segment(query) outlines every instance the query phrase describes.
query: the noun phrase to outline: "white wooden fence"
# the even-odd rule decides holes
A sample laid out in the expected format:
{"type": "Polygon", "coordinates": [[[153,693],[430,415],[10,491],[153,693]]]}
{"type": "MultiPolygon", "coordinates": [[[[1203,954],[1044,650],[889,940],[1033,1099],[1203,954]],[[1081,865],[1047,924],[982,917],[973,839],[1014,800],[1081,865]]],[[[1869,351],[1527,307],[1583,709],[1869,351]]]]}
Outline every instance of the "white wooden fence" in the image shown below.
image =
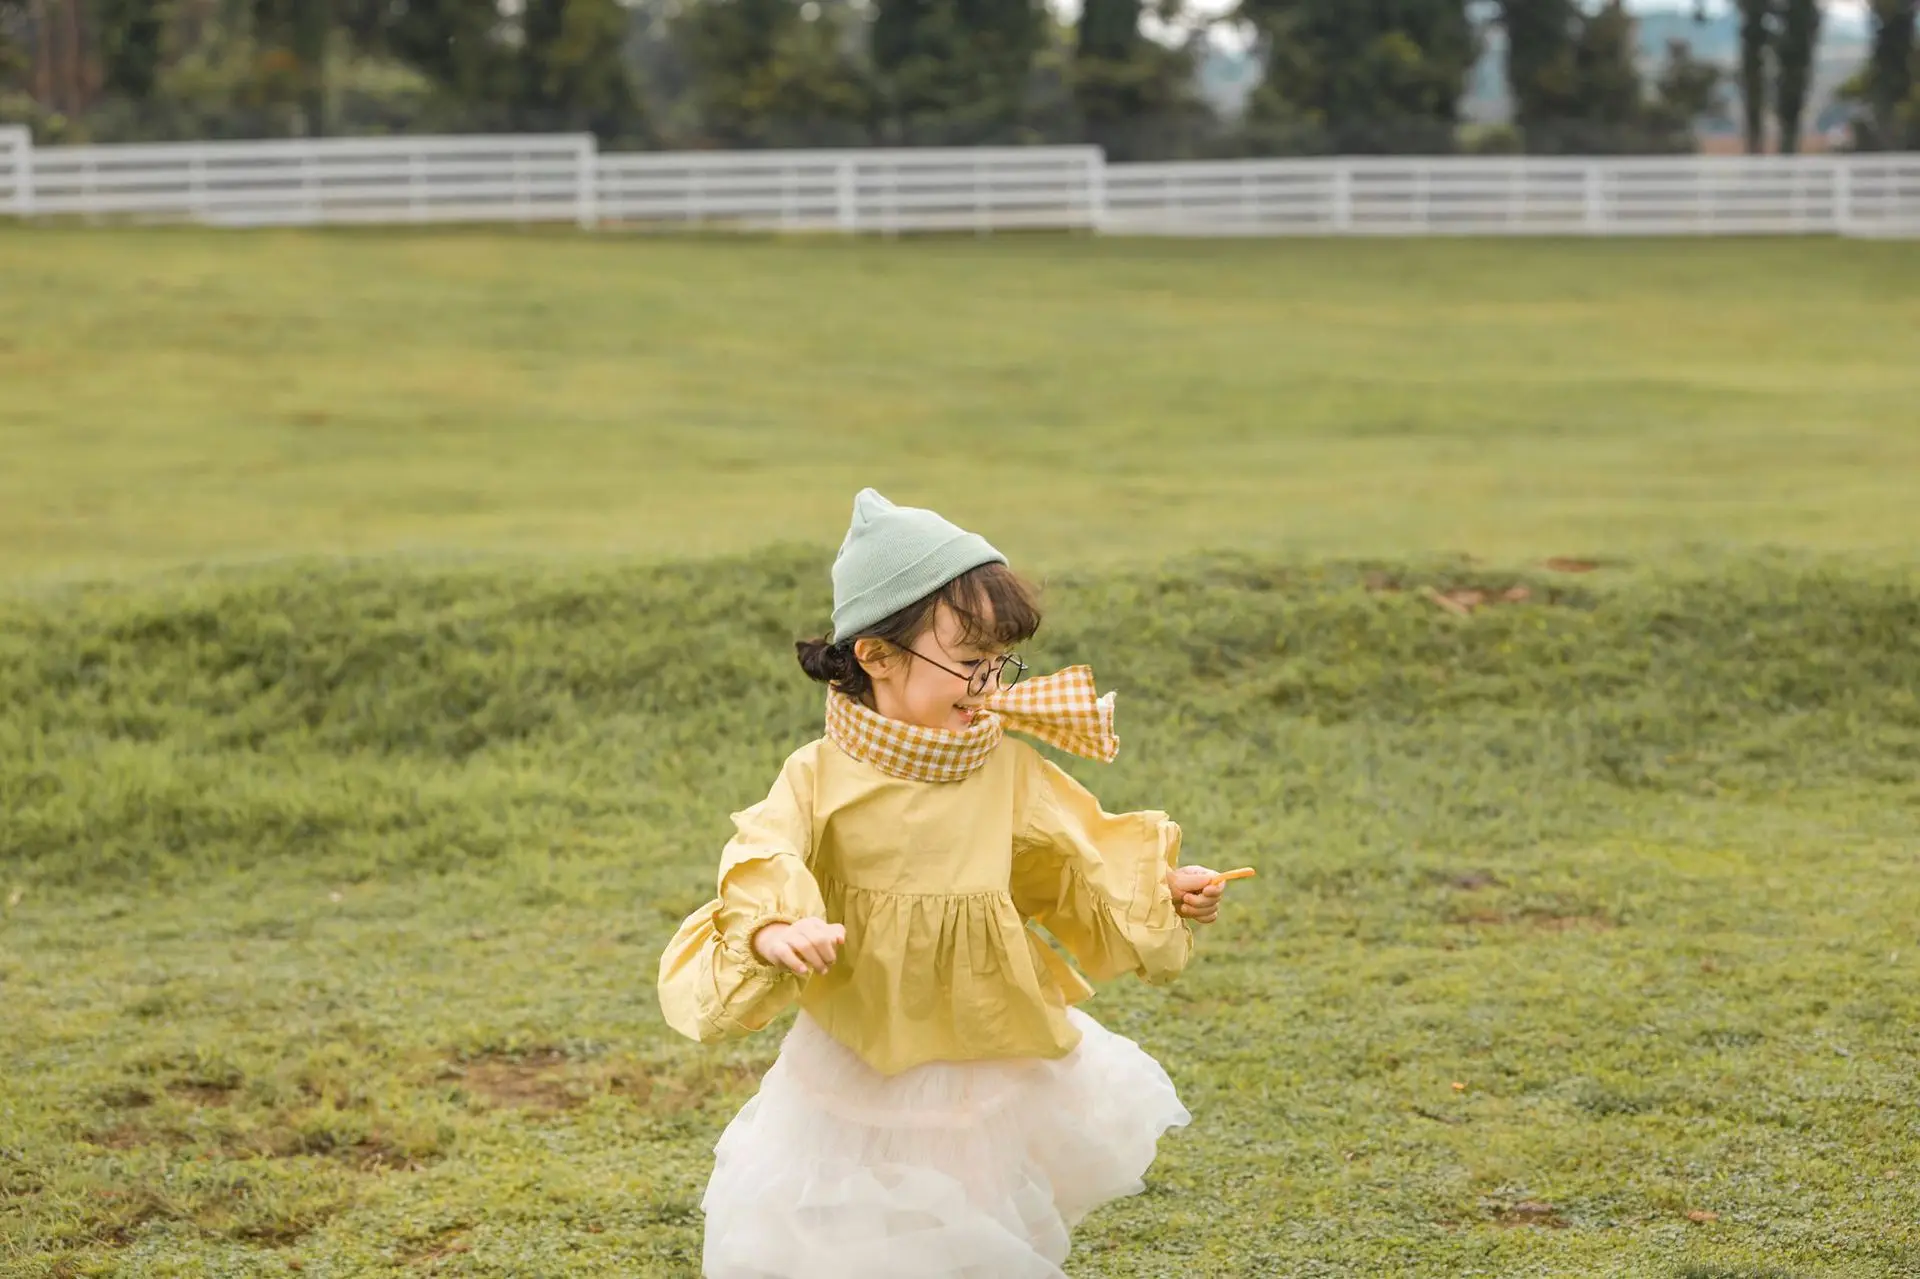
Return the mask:
{"type": "Polygon", "coordinates": [[[971,230],[983,232],[1021,228],[1082,229],[1096,227],[1104,154],[1092,147],[704,153],[606,154],[599,158],[599,215],[608,224],[644,226],[667,224],[798,231],[882,232],[971,230]]]}
{"type": "Polygon", "coordinates": [[[595,150],[591,136],[523,136],[442,137],[32,148],[16,138],[11,146],[0,140],[0,194],[8,190],[7,156],[17,156],[11,207],[24,216],[189,221],[218,225],[576,221],[591,227],[597,174],[595,150]]]}
{"type": "Polygon", "coordinates": [[[33,150],[30,135],[25,128],[0,126],[0,216],[26,217],[32,213],[33,174],[33,150]]]}
{"type": "Polygon", "coordinates": [[[1108,168],[1103,230],[1138,234],[1379,235],[1647,235],[1852,233],[1863,226],[1920,231],[1920,157],[1850,157],[1790,158],[1685,157],[1582,159],[1501,158],[1377,159],[1121,165],[1108,168]]]}
{"type": "Polygon", "coordinates": [[[1778,158],[1391,158],[1108,164],[1099,149],[1084,147],[634,154],[600,153],[589,135],[530,135],[34,148],[23,130],[0,128],[0,215],[240,225],[566,221],[583,226],[897,233],[1051,228],[1145,235],[1664,235],[1819,234],[1920,236],[1920,154],[1778,158]]]}

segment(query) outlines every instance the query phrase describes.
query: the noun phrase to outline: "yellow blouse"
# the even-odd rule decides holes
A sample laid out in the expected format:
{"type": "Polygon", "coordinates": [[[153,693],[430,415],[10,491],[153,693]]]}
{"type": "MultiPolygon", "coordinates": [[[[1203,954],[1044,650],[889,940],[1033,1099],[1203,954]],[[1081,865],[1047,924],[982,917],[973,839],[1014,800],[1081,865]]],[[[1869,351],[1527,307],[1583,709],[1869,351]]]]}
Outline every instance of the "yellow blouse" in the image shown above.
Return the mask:
{"type": "Polygon", "coordinates": [[[1024,742],[1006,738],[976,772],[956,782],[924,782],[893,777],[821,738],[790,755],[767,799],[733,816],[737,831],[721,855],[717,898],[686,919],[661,958],[658,995],[668,1024],[687,1036],[707,1043],[761,1029],[794,1002],[877,1071],[891,1075],[925,1062],[1063,1056],[1078,1042],[1064,1011],[1093,990],[1031,926],[1044,927],[1095,981],[1133,972],[1154,985],[1172,981],[1192,957],[1193,934],[1175,909],[1164,875],[1177,864],[1182,832],[1162,811],[1107,814],[1088,791],[1024,742]],[[748,944],[758,927],[815,915],[846,926],[846,941],[828,973],[804,978],[759,960],[748,944]]]}

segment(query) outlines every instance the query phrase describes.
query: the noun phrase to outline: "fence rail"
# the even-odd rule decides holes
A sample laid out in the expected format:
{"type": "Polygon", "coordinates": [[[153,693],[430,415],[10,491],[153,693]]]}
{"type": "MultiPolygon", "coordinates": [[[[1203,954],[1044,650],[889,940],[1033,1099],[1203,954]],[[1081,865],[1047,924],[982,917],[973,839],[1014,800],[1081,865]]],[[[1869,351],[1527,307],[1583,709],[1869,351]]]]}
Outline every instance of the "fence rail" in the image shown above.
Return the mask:
{"type": "Polygon", "coordinates": [[[244,225],[369,223],[554,222],[623,229],[697,228],[886,234],[1043,228],[1141,235],[1843,235],[1920,237],[1920,155],[1604,158],[1416,157],[1109,164],[1097,147],[601,154],[589,135],[517,135],[35,148],[24,130],[0,128],[0,215],[244,225]]]}
{"type": "Polygon", "coordinates": [[[598,162],[601,219],[617,225],[652,227],[676,226],[886,233],[1029,228],[1090,229],[1097,225],[1096,194],[1104,158],[1099,149],[1082,147],[603,155],[598,162]]]}
{"type": "Polygon", "coordinates": [[[1269,161],[1114,165],[1108,168],[1102,230],[1138,234],[1197,235],[1647,235],[1920,233],[1920,156],[1848,157],[1748,159],[1685,157],[1649,159],[1432,159],[1269,161]]]}
{"type": "MultiPolygon", "coordinates": [[[[30,167],[15,179],[15,206],[29,215],[152,221],[191,221],[217,225],[575,221],[591,226],[597,155],[591,136],[512,136],[23,148],[0,143],[0,166],[11,155],[24,155],[30,167]]],[[[0,167],[0,192],[9,179],[0,167]]]]}

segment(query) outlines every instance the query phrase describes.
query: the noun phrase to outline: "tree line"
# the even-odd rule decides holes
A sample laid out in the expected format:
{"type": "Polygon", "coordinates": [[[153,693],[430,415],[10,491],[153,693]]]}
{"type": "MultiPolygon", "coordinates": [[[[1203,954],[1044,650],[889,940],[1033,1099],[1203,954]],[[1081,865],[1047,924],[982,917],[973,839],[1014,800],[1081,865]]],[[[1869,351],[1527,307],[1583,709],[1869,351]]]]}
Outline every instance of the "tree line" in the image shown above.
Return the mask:
{"type": "MultiPolygon", "coordinates": [[[[1208,104],[1195,82],[1206,30],[1184,25],[1179,0],[1085,0],[1075,22],[1062,22],[1041,0],[0,0],[0,122],[26,122],[46,141],[471,131],[592,131],[610,146],[678,148],[1096,142],[1116,158],[1526,150],[1551,154],[1691,151],[1695,124],[1733,92],[1750,149],[1759,149],[1771,126],[1789,150],[1800,136],[1822,16],[1820,0],[1739,0],[1740,60],[1729,78],[1673,41],[1659,66],[1643,70],[1632,12],[1614,0],[1242,0],[1229,19],[1251,35],[1262,75],[1244,110],[1227,119],[1208,104]],[[1488,39],[1502,40],[1514,120],[1509,128],[1469,128],[1459,106],[1488,39]],[[1187,30],[1184,39],[1149,38],[1145,30],[1187,30]]],[[[1847,92],[1855,107],[1857,144],[1880,149],[1920,148],[1920,50],[1916,50],[1916,0],[1872,0],[1873,51],[1847,92]]]]}

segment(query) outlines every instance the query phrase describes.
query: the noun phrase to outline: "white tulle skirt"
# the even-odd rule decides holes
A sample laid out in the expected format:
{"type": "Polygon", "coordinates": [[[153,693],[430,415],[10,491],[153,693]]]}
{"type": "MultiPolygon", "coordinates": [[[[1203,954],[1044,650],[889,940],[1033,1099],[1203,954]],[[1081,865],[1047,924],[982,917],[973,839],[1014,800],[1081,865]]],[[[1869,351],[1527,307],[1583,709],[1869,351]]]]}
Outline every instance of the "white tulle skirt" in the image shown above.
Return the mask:
{"type": "Polygon", "coordinates": [[[1163,1068],[1136,1045],[1072,1009],[1083,1042],[1062,1059],[928,1064],[889,1078],[870,1069],[802,1012],[757,1093],[731,1122],[717,1146],[715,1168],[703,1202],[706,1224],[703,1274],[709,1279],[1060,1279],[1073,1225],[1103,1202],[1139,1192],[1162,1132],[1191,1121],[1163,1068]]]}

